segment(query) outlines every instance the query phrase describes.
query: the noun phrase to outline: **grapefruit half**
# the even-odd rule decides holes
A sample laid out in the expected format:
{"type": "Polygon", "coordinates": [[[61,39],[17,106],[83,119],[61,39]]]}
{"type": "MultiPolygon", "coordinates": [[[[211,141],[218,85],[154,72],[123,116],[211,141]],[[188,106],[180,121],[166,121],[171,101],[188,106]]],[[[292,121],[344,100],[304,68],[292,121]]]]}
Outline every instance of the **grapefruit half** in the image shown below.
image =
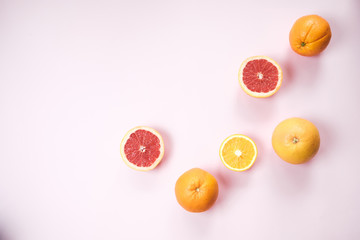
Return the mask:
{"type": "Polygon", "coordinates": [[[164,144],[163,140],[161,136],[157,131],[150,127],[140,126],[141,127],[136,127],[128,131],[122,140],[120,146],[120,152],[123,159],[126,164],[131,168],[135,170],[144,171],[148,171],[153,169],[159,164],[163,157],[164,153],[164,144]]]}
{"type": "Polygon", "coordinates": [[[279,89],[281,85],[283,76],[282,71],[279,65],[272,59],[268,57],[264,56],[255,56],[246,59],[241,65],[238,76],[240,84],[242,88],[248,95],[259,98],[263,98],[271,96],[276,93],[279,89]]]}

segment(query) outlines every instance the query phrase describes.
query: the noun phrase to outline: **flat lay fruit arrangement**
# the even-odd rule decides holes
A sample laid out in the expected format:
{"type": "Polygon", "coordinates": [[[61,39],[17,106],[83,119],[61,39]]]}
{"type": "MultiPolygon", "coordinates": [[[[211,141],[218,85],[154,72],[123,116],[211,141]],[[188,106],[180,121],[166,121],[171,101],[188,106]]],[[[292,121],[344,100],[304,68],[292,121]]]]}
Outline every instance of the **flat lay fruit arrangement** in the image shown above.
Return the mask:
{"type": "MultiPolygon", "coordinates": [[[[298,117],[289,116],[290,118],[283,120],[274,127],[271,142],[272,148],[281,160],[294,165],[306,163],[315,157],[320,147],[320,134],[316,126],[309,120],[298,117]]],[[[266,56],[252,56],[245,59],[240,66],[238,74],[239,85],[249,97],[262,98],[257,101],[264,101],[275,94],[281,94],[281,87],[283,80],[283,71],[279,64],[271,58],[266,56]]],[[[121,142],[120,147],[121,156],[125,163],[134,170],[147,171],[154,169],[161,161],[166,150],[162,136],[153,128],[143,126],[133,128],[126,133],[121,142]]],[[[214,205],[219,194],[219,188],[216,178],[210,173],[198,168],[193,168],[180,175],[175,184],[175,196],[179,205],[189,212],[203,212],[209,209],[214,205]]],[[[296,20],[289,33],[289,41],[291,49],[298,54],[307,57],[317,55],[324,51],[330,42],[331,34],[329,23],[323,18],[317,15],[307,15],[296,20]]],[[[241,172],[249,170],[256,161],[259,149],[256,144],[250,137],[237,132],[230,136],[224,138],[219,148],[219,159],[225,167],[232,171],[241,172]]]]}

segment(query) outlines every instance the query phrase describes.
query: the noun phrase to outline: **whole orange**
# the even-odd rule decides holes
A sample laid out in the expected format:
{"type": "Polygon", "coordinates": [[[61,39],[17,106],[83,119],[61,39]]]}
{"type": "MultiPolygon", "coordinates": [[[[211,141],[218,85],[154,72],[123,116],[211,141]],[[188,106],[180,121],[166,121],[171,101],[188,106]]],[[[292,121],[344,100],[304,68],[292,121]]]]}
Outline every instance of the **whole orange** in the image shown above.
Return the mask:
{"type": "Polygon", "coordinates": [[[273,148],[279,157],[285,161],[289,163],[296,164],[300,164],[306,162],[315,156],[319,149],[320,145],[320,137],[319,132],[315,125],[309,121],[305,119],[299,118],[290,118],[285,120],[278,124],[273,133],[272,138],[272,144],[273,148]]]}
{"type": "Polygon", "coordinates": [[[289,35],[289,39],[291,47],[295,52],[301,55],[306,56],[313,56],[318,54],[324,50],[328,45],[330,41],[331,37],[331,30],[328,22],[323,18],[317,15],[309,15],[298,18],[292,27],[289,35]]]}
{"type": "Polygon", "coordinates": [[[186,210],[192,212],[202,212],[208,210],[215,202],[218,196],[218,184],[216,179],[209,173],[199,168],[194,168],[189,170],[180,176],[177,181],[175,186],[175,190],[176,198],[179,204],[186,210]]]}

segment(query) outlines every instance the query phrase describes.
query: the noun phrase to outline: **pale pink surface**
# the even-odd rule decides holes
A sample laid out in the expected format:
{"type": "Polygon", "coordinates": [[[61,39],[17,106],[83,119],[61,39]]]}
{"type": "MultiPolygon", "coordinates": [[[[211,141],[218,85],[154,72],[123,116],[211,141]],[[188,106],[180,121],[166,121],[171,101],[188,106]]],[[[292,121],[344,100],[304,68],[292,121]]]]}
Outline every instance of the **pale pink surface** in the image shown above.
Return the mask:
{"type": "Polygon", "coordinates": [[[5,240],[36,240],[195,239],[328,239],[360,239],[360,206],[359,115],[360,89],[359,71],[360,5],[359,1],[249,1],[110,1],[61,0],[51,1],[1,0],[0,7],[0,229],[5,240]],[[271,146],[271,132],[281,120],[294,116],[307,118],[318,126],[321,136],[321,149],[313,161],[296,167],[278,159],[271,146]],[[127,167],[120,158],[119,145],[124,133],[138,125],[147,125],[159,130],[165,139],[166,153],[162,163],[152,173],[137,172],[127,167]],[[183,210],[176,201],[174,191],[175,180],[185,171],[197,166],[209,171],[218,179],[220,190],[219,199],[212,209],[202,214],[191,214],[183,210]],[[278,93],[269,99],[253,99],[241,90],[237,78],[238,69],[243,59],[254,55],[266,55],[278,61],[284,71],[284,82],[278,93]],[[288,34],[294,21],[301,16],[314,13],[323,16],[331,25],[333,37],[326,51],[318,57],[307,58],[297,55],[290,50],[288,34]],[[232,172],[223,166],[217,153],[223,139],[235,133],[246,134],[256,141],[259,151],[258,159],[250,170],[242,173],[232,172]]]}

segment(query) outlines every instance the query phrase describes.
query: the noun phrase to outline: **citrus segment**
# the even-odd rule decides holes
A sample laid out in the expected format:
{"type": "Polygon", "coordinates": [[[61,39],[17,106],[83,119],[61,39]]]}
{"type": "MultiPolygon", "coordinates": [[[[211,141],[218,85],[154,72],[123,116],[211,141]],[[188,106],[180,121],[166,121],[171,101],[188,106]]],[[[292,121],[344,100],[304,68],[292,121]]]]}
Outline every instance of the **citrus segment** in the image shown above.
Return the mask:
{"type": "Polygon", "coordinates": [[[281,85],[282,81],[282,71],[279,65],[275,61],[268,57],[264,56],[254,56],[256,57],[251,57],[245,60],[242,64],[239,71],[239,82],[242,88],[248,95],[261,98],[268,97],[272,95],[277,92],[281,85]]]}
{"type": "Polygon", "coordinates": [[[164,146],[162,138],[160,134],[155,130],[151,128],[147,127],[136,127],[128,132],[123,139],[120,147],[121,155],[126,164],[132,168],[136,170],[147,171],[152,169],[156,167],[161,160],[163,156],[164,152],[164,146]]]}
{"type": "Polygon", "coordinates": [[[235,134],[225,139],[221,145],[220,150],[220,157],[224,165],[228,168],[235,171],[243,171],[248,169],[252,166],[256,159],[257,155],[257,148],[254,142],[248,137],[244,135],[239,134],[235,134]]]}

